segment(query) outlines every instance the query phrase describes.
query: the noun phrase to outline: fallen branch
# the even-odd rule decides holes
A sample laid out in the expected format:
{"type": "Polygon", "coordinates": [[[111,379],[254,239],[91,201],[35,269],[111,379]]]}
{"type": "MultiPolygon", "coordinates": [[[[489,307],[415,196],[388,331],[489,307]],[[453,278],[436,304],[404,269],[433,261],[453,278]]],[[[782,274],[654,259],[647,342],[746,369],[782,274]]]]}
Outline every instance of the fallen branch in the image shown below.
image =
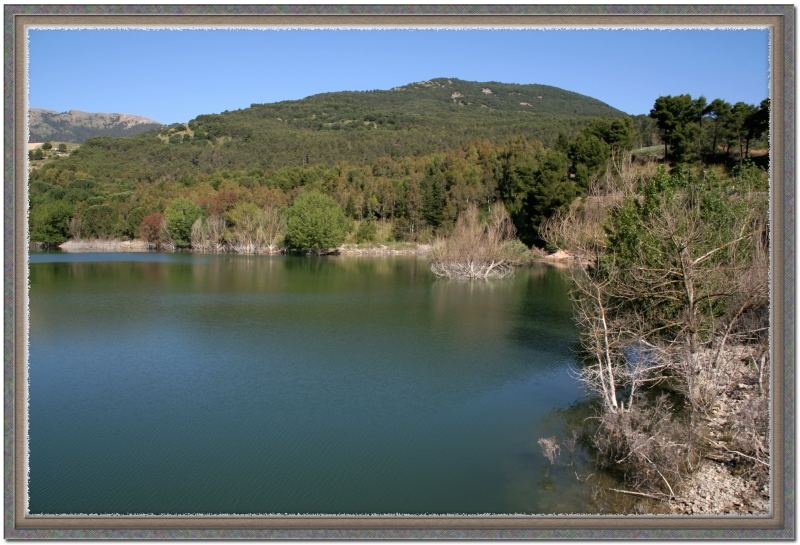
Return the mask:
{"type": "Polygon", "coordinates": [[[658,495],[640,492],[630,491],[621,489],[611,488],[606,489],[612,491],[619,493],[632,495],[641,496],[661,501],[670,498],[666,494],[662,494],[658,495]]]}

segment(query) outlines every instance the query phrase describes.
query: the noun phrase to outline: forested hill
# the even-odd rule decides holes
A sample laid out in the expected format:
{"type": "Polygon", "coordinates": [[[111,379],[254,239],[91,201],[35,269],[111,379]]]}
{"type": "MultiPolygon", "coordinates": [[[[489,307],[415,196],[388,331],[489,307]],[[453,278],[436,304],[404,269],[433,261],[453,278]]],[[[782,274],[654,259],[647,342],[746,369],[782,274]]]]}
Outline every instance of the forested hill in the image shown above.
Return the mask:
{"type": "Polygon", "coordinates": [[[324,93],[300,100],[266,104],[254,104],[250,108],[213,115],[203,115],[188,123],[187,130],[174,126],[169,134],[174,139],[207,139],[230,138],[247,151],[259,154],[256,160],[264,167],[333,162],[338,160],[371,161],[378,157],[415,155],[450,149],[474,139],[505,140],[512,136],[522,135],[552,144],[560,133],[574,133],[591,118],[624,116],[625,114],[595,99],[550,86],[471,82],[455,79],[439,78],[382,91],[324,93]]]}
{"type": "Polygon", "coordinates": [[[436,79],[383,91],[325,93],[300,100],[258,105],[213,115],[203,115],[185,124],[175,124],[135,136],[90,138],[74,152],[64,145],[31,151],[30,193],[32,241],[54,243],[68,238],[131,238],[139,234],[145,216],[170,212],[177,203],[201,209],[208,217],[227,216],[238,206],[285,208],[303,191],[318,190],[334,198],[351,220],[379,220],[391,226],[396,240],[427,240],[436,233],[447,232],[467,203],[503,200],[514,215],[525,209],[525,218],[514,216],[524,242],[535,241],[537,222],[568,201],[603,169],[611,149],[628,148],[652,134],[652,120],[631,117],[594,99],[549,86],[470,82],[454,79],[436,79]]]}
{"type": "Polygon", "coordinates": [[[440,78],[380,91],[323,93],[298,100],[268,104],[254,104],[249,108],[219,115],[200,116],[191,125],[207,127],[211,131],[220,128],[233,128],[236,124],[264,120],[273,120],[295,128],[327,129],[332,130],[371,128],[401,129],[416,126],[448,124],[467,128],[480,122],[490,121],[497,116],[519,117],[523,120],[546,116],[580,116],[613,117],[625,114],[593,98],[554,87],[534,84],[527,85],[490,82],[473,82],[455,79],[440,78]]]}
{"type": "Polygon", "coordinates": [[[504,142],[517,135],[553,144],[560,133],[574,135],[592,119],[624,116],[625,114],[595,99],[549,86],[470,82],[453,79],[436,79],[383,91],[325,93],[300,100],[250,106],[245,109],[201,116],[185,124],[174,124],[162,130],[128,138],[97,138],[88,140],[80,150],[48,167],[84,172],[93,179],[135,182],[192,177],[225,169],[244,169],[268,172],[282,167],[335,163],[339,161],[366,163],[384,156],[398,157],[424,154],[456,148],[467,142],[482,139],[504,142]]]}

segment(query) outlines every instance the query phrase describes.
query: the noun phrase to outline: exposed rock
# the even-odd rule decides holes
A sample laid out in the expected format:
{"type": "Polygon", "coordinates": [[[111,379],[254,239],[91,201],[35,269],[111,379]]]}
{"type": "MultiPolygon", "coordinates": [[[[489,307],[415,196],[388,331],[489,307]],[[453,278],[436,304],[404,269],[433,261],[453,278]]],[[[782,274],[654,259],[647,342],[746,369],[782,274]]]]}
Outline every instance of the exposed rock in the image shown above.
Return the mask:
{"type": "Polygon", "coordinates": [[[29,112],[29,142],[59,141],[80,143],[90,137],[101,136],[124,136],[136,134],[160,127],[160,123],[145,117],[121,113],[93,113],[74,110],[63,112],[32,108],[29,112]]]}
{"type": "Polygon", "coordinates": [[[560,249],[555,252],[551,254],[544,256],[545,259],[556,261],[563,261],[576,260],[575,256],[564,250],[560,249]]]}
{"type": "Polygon", "coordinates": [[[741,476],[733,475],[727,465],[706,460],[676,494],[680,497],[670,502],[670,508],[674,513],[697,514],[764,514],[768,512],[769,506],[769,491],[758,490],[756,483],[741,476]]]}

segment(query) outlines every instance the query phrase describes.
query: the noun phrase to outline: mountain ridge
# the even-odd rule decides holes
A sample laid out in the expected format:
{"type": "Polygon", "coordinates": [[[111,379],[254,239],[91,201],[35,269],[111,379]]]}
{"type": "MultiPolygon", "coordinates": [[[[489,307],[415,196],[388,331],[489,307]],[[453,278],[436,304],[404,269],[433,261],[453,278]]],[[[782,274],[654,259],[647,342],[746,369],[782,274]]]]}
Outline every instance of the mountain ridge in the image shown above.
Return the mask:
{"type": "Polygon", "coordinates": [[[490,81],[484,82],[442,77],[410,83],[392,88],[356,91],[346,90],[317,93],[298,99],[283,100],[267,103],[253,103],[247,108],[225,111],[220,114],[205,114],[210,115],[222,115],[254,109],[283,109],[302,103],[323,103],[333,100],[343,100],[354,98],[376,102],[380,99],[388,99],[379,105],[384,108],[395,109],[399,107],[408,108],[409,104],[405,99],[408,94],[416,94],[415,99],[424,102],[434,101],[452,106],[484,106],[493,110],[539,113],[550,113],[604,116],[613,115],[624,116],[628,114],[592,97],[553,86],[533,83],[525,84],[490,81]]]}
{"type": "Polygon", "coordinates": [[[143,116],[125,113],[103,112],[90,112],[74,109],[59,112],[55,110],[39,108],[31,108],[29,112],[29,142],[34,143],[49,141],[58,141],[80,143],[89,138],[100,136],[127,136],[134,135],[161,127],[161,123],[143,116]]]}

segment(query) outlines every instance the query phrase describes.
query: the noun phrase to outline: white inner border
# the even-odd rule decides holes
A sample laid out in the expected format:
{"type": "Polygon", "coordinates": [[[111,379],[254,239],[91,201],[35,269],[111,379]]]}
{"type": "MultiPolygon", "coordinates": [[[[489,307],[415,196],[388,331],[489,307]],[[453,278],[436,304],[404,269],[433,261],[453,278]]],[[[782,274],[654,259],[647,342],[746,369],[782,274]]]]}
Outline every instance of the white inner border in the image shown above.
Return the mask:
{"type": "MultiPolygon", "coordinates": [[[[30,453],[29,448],[29,397],[30,393],[29,352],[30,294],[29,253],[29,166],[26,152],[24,163],[25,181],[23,191],[25,203],[25,247],[26,309],[24,318],[25,358],[25,446],[24,469],[26,477],[25,489],[24,516],[30,518],[136,518],[147,517],[170,518],[346,518],[513,518],[526,519],[549,518],[587,518],[628,519],[632,518],[687,519],[709,518],[716,519],[755,519],[772,517],[775,497],[774,452],[775,434],[774,425],[774,409],[775,373],[770,372],[770,435],[770,500],[768,513],[764,515],[710,514],[691,515],[659,514],[569,514],[492,513],[476,514],[413,514],[401,513],[355,514],[288,513],[216,514],[210,513],[176,514],[135,513],[131,514],[99,513],[31,514],[29,510],[30,453]]],[[[669,26],[605,25],[525,25],[447,26],[432,24],[363,26],[351,25],[280,25],[272,26],[238,25],[153,25],[24,25],[25,91],[23,101],[25,111],[29,113],[30,30],[109,30],[176,31],[187,30],[300,31],[330,30],[345,31],[379,31],[384,30],[431,31],[495,30],[528,31],[591,30],[610,31],[631,31],[714,30],[718,31],[767,30],[769,34],[768,45],[768,92],[771,104],[775,104],[772,59],[774,31],[772,25],[681,25],[669,26]]],[[[770,244],[769,250],[770,346],[770,371],[774,361],[775,349],[772,328],[776,323],[773,304],[774,254],[771,247],[775,242],[772,217],[774,210],[773,189],[774,127],[771,107],[769,137],[769,222],[770,244]]],[[[29,139],[29,114],[24,119],[25,149],[29,139]]]]}

